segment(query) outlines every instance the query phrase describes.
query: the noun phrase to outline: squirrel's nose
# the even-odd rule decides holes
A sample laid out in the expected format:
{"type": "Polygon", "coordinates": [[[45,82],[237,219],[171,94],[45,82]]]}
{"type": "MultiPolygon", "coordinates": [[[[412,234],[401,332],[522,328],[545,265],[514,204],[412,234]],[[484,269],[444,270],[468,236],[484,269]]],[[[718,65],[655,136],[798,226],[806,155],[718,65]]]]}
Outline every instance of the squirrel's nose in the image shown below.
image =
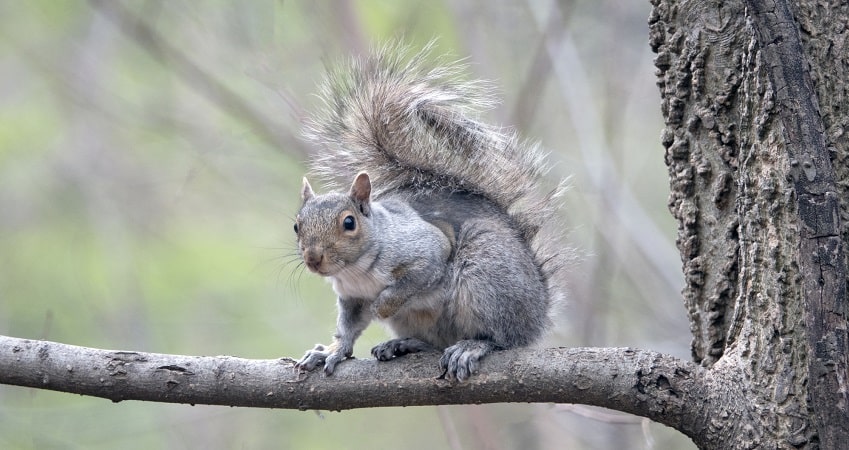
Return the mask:
{"type": "Polygon", "coordinates": [[[321,265],[324,259],[323,252],[312,249],[306,249],[303,253],[303,258],[304,262],[308,269],[314,272],[318,272],[321,265]]]}

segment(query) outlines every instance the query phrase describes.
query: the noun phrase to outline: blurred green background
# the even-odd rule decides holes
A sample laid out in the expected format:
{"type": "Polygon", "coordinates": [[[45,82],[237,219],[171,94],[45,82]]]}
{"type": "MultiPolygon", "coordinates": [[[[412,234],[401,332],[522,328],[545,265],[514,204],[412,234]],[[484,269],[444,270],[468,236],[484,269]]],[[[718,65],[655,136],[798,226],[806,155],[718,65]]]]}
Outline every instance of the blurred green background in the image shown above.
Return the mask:
{"type": "MultiPolygon", "coordinates": [[[[298,357],[316,342],[328,342],[336,318],[330,285],[296,268],[292,227],[305,160],[314,150],[299,137],[302,118],[319,105],[312,93],[326,63],[365,52],[371,45],[400,37],[418,47],[436,36],[439,52],[468,58],[472,77],[495,80],[504,102],[486,119],[517,128],[524,137],[540,141],[551,153],[552,177],[573,176],[563,215],[568,241],[583,254],[570,275],[570,298],[545,346],[636,346],[688,357],[689,332],[681,297],[680,259],[674,246],[675,224],[666,209],[667,178],[658,137],[662,126],[647,33],[648,2],[625,0],[499,1],[116,1],[0,1],[0,334],[102,348],[200,355],[233,355],[250,358],[298,357]]],[[[495,448],[549,449],[692,448],[690,441],[671,429],[634,417],[595,408],[557,405],[504,405],[398,408],[322,413],[109,401],[0,385],[0,448],[253,449],[495,448]]],[[[367,358],[369,348],[387,336],[375,325],[359,341],[354,355],[367,358]]]]}

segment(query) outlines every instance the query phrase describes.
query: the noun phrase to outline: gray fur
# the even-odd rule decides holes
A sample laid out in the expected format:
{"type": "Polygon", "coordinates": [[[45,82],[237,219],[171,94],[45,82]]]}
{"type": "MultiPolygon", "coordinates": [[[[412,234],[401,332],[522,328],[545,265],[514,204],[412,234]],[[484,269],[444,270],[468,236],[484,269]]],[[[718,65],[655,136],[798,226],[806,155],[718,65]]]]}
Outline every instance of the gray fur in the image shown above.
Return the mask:
{"type": "Polygon", "coordinates": [[[545,171],[539,147],[520,142],[513,132],[479,122],[474,115],[493,104],[486,83],[459,81],[462,66],[457,64],[425,69],[428,49],[407,59],[402,48],[388,47],[370,57],[330,73],[321,93],[326,109],[308,122],[306,136],[328,149],[313,162],[317,173],[337,182],[353,183],[348,194],[315,195],[306,180],[302,193],[304,203],[298,215],[298,247],[309,269],[329,278],[338,296],[339,318],[333,344],[310,350],[297,365],[308,371],[323,363],[327,374],[353,351],[353,343],[373,318],[382,321],[398,338],[376,346],[371,353],[381,361],[428,348],[446,349],[440,363],[449,378],[464,380],[476,371],[478,360],[493,350],[528,345],[539,339],[550,324],[551,305],[561,295],[556,275],[564,267],[549,235],[560,187],[545,195],[540,193],[540,180],[545,171]],[[345,229],[345,221],[356,221],[356,230],[345,229]]]}

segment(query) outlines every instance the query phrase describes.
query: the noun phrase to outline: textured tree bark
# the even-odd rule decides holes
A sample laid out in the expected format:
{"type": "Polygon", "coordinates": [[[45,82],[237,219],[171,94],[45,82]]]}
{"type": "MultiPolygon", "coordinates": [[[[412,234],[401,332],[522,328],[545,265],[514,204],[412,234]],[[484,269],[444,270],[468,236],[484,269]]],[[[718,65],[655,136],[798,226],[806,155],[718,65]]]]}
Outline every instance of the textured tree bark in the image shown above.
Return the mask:
{"type": "MultiPolygon", "coordinates": [[[[746,423],[727,435],[730,448],[779,447],[842,448],[849,444],[849,403],[847,399],[847,323],[846,319],[847,171],[847,70],[846,27],[849,16],[845,2],[790,1],[657,1],[649,23],[667,126],[662,135],[671,181],[670,209],[680,223],[678,240],[687,283],[683,293],[693,327],[693,357],[721,381],[739,383],[747,400],[732,416],[746,423]]],[[[718,420],[717,427],[734,427],[726,420],[718,420]]]]}
{"type": "MultiPolygon", "coordinates": [[[[840,203],[835,172],[826,142],[825,125],[818,103],[818,95],[813,86],[807,59],[799,56],[806,53],[789,4],[750,0],[748,4],[759,40],[764,43],[764,61],[770,66],[769,77],[776,91],[775,97],[784,134],[797,201],[799,221],[799,266],[802,273],[808,360],[808,393],[813,411],[813,421],[823,448],[838,448],[849,444],[849,395],[846,384],[849,361],[845,304],[847,279],[845,246],[841,239],[840,203]]],[[[847,69],[811,57],[810,63],[824,69],[847,69]]],[[[820,14],[803,5],[799,15],[820,14]]],[[[823,96],[829,97],[835,93],[822,89],[823,96]]],[[[844,27],[846,18],[846,6],[844,1],[844,27]]]]}

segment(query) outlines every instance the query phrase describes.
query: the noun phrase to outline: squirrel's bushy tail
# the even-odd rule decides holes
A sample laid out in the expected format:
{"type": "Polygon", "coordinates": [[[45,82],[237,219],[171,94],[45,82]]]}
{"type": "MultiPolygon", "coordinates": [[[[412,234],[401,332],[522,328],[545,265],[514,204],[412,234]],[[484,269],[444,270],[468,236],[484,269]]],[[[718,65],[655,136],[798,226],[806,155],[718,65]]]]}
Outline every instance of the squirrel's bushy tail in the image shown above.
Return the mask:
{"type": "Polygon", "coordinates": [[[542,177],[547,170],[539,146],[522,142],[513,131],[479,122],[477,115],[496,104],[493,86],[488,82],[463,80],[466,65],[458,63],[426,65],[433,43],[412,56],[409,49],[395,45],[387,46],[365,58],[331,69],[319,92],[319,97],[324,103],[322,110],[307,121],[305,133],[308,139],[328,147],[330,151],[315,157],[313,170],[328,180],[347,185],[360,170],[369,172],[377,196],[384,192],[443,190],[468,192],[484,196],[496,204],[512,218],[526,242],[530,243],[539,264],[550,276],[559,269],[557,251],[543,246],[551,239],[539,239],[538,233],[550,223],[557,208],[555,197],[562,191],[562,184],[546,194],[540,193],[542,177]]]}

